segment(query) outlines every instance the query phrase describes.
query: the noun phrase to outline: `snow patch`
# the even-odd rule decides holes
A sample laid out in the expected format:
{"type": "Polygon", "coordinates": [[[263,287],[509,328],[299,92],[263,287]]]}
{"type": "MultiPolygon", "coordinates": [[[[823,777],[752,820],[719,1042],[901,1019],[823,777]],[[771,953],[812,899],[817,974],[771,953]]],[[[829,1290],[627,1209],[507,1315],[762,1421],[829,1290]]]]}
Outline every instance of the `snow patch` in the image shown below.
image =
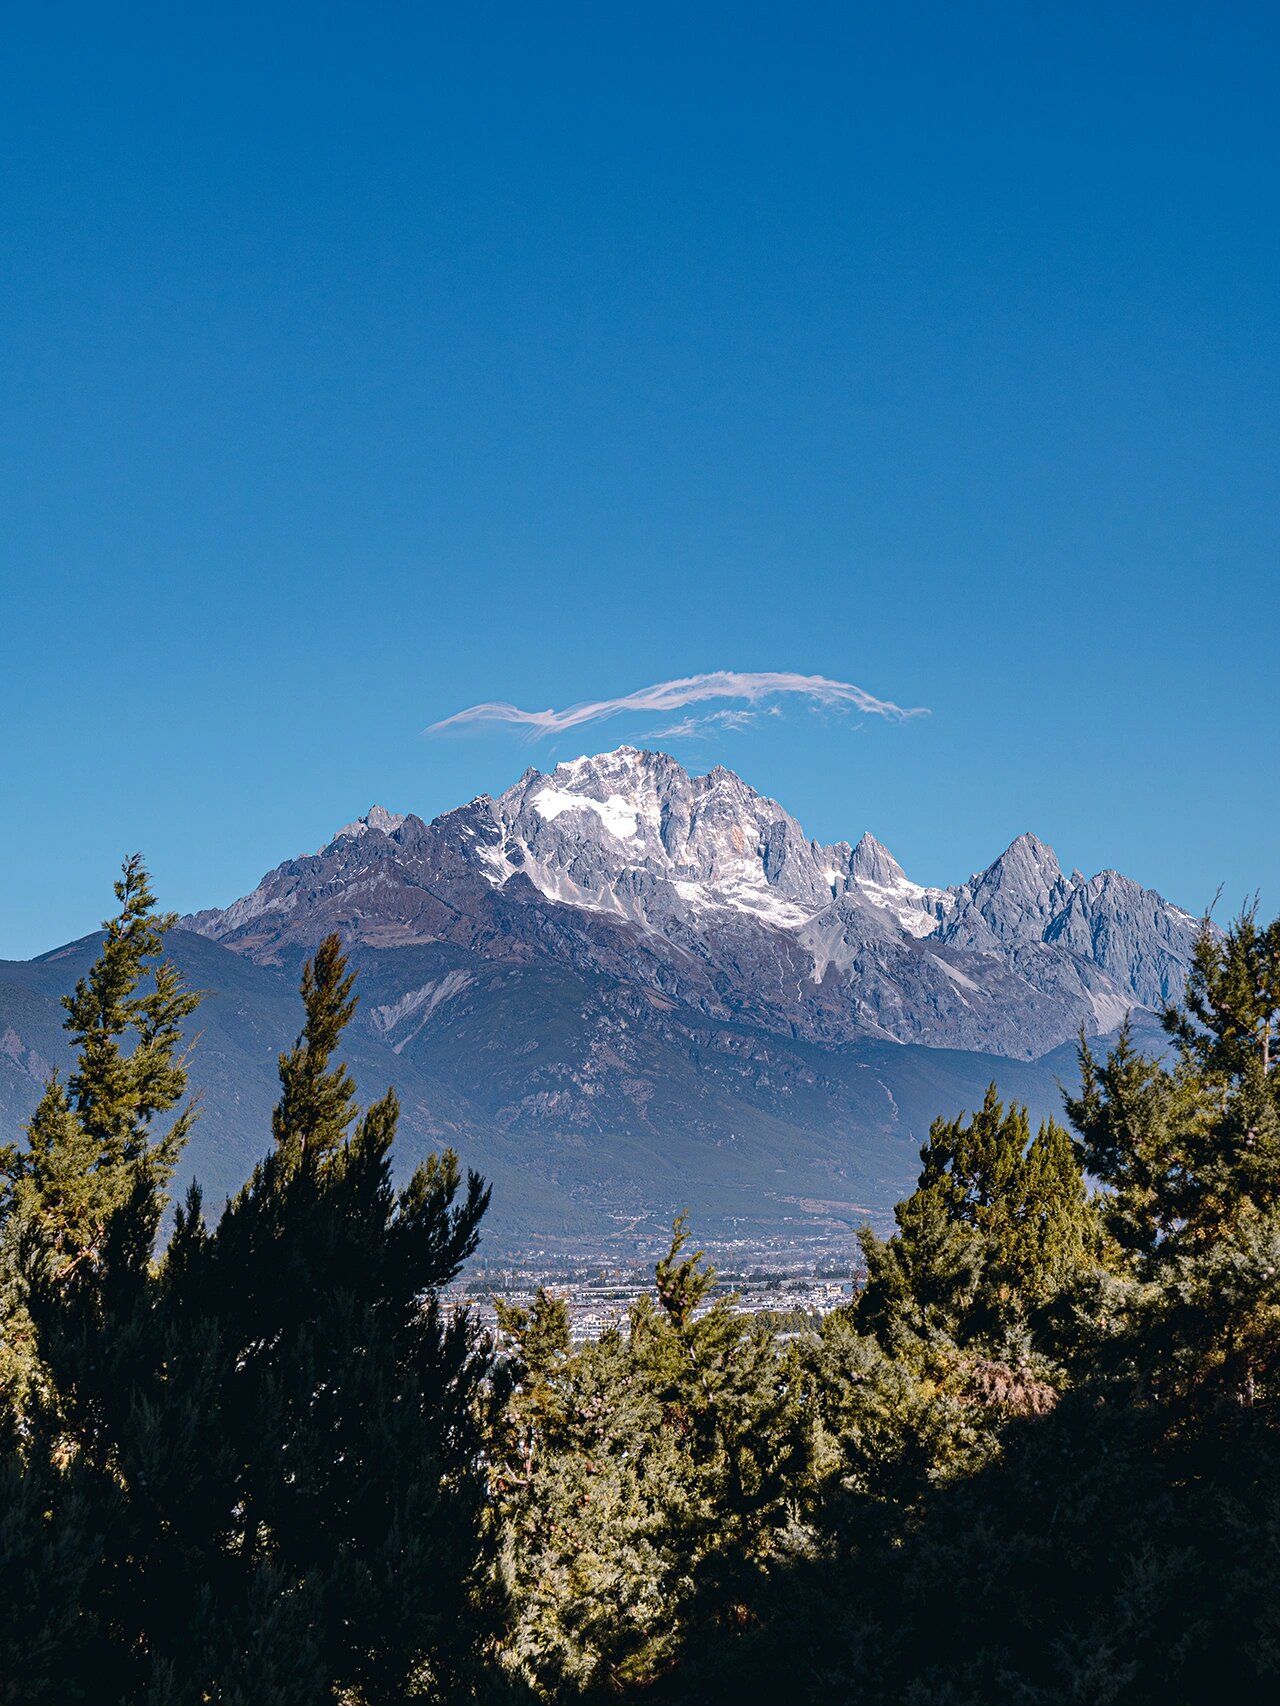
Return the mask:
{"type": "Polygon", "coordinates": [[[613,794],[603,801],[562,789],[548,787],[541,790],[530,803],[544,820],[553,821],[565,812],[587,810],[597,815],[606,831],[618,840],[638,840],[638,816],[634,806],[621,795],[613,794]]]}
{"type": "Polygon", "coordinates": [[[809,922],[811,914],[778,894],[766,885],[740,880],[705,882],[676,878],[670,885],[684,902],[696,913],[717,912],[736,912],[776,928],[796,929],[809,922]]]}
{"type": "Polygon", "coordinates": [[[796,904],[787,900],[765,885],[739,880],[720,885],[721,904],[728,909],[737,911],[779,928],[790,929],[798,928],[808,922],[811,914],[796,904]]]}
{"type": "Polygon", "coordinates": [[[890,885],[881,884],[865,878],[855,878],[858,889],[873,906],[890,913],[904,930],[918,938],[931,934],[939,925],[939,912],[944,914],[955,905],[955,897],[946,891],[926,888],[904,877],[890,885]]]}
{"type": "Polygon", "coordinates": [[[837,909],[831,908],[810,920],[801,940],[805,948],[812,956],[811,982],[821,983],[833,968],[838,973],[847,972],[852,964],[853,954],[845,937],[845,923],[837,909]]]}
{"type": "Polygon", "coordinates": [[[489,845],[479,845],[476,850],[478,857],[487,868],[483,874],[494,887],[501,888],[516,868],[507,857],[502,846],[498,844],[489,845]]]}
{"type": "Polygon", "coordinates": [[[393,1044],[393,1051],[398,1054],[417,1036],[441,1005],[475,982],[474,975],[454,967],[441,978],[428,983],[408,993],[395,1003],[382,1005],[374,1009],[372,1015],[373,1021],[384,1033],[390,1031],[404,1019],[420,1013],[421,1017],[410,1033],[393,1044]]]}

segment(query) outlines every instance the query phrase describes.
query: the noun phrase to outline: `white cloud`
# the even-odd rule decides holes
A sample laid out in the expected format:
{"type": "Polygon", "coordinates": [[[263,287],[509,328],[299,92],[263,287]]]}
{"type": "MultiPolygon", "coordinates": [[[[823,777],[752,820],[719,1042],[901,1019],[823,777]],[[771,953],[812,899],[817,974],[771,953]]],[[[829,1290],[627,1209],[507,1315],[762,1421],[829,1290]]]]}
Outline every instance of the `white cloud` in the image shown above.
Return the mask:
{"type": "MultiPolygon", "coordinates": [[[[643,738],[659,740],[666,739],[693,738],[725,730],[736,731],[757,722],[760,713],[757,708],[745,707],[696,715],[683,715],[672,724],[649,731],[643,738]]],[[[777,713],[777,706],[768,708],[771,715],[777,713]]]]}
{"type": "MultiPolygon", "coordinates": [[[[784,672],[741,672],[717,671],[652,685],[619,697],[574,705],[562,710],[527,711],[506,702],[487,702],[464,709],[431,725],[426,732],[432,734],[473,723],[496,722],[524,727],[536,738],[627,713],[669,711],[718,699],[744,700],[749,706],[782,694],[802,696],[812,704],[832,708],[848,708],[897,720],[928,713],[922,707],[908,708],[875,697],[858,686],[821,676],[784,672]]],[[[705,719],[685,718],[665,733],[673,735],[703,724],[705,719]]],[[[732,726],[740,726],[746,712],[715,713],[732,726]]]]}

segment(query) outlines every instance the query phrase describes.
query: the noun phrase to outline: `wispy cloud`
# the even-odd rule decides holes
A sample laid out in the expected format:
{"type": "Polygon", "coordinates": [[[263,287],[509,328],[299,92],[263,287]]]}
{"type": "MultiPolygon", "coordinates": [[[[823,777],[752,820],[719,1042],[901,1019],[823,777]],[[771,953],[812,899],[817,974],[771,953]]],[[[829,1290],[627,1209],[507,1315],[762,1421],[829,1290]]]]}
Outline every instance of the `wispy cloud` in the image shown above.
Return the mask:
{"type": "MultiPolygon", "coordinates": [[[[898,720],[928,713],[923,707],[907,708],[875,697],[856,685],[820,676],[778,671],[764,672],[717,671],[652,685],[615,698],[577,704],[561,710],[530,711],[505,702],[487,702],[469,707],[431,725],[426,732],[432,734],[476,723],[506,723],[526,729],[532,738],[562,733],[573,728],[627,713],[669,712],[715,700],[740,700],[752,707],[780,695],[797,695],[818,706],[852,710],[898,720]]],[[[708,724],[708,717],[682,719],[664,733],[668,736],[694,732],[708,724]]],[[[739,726],[750,712],[731,711],[709,714],[723,719],[729,727],[739,726]]]]}
{"type": "MultiPolygon", "coordinates": [[[[674,723],[667,723],[666,728],[652,728],[642,737],[646,740],[688,740],[703,735],[719,734],[726,728],[749,728],[759,716],[759,706],[743,705],[733,711],[707,711],[703,717],[678,717],[674,723]]],[[[767,712],[777,717],[778,705],[770,705],[767,712]]]]}

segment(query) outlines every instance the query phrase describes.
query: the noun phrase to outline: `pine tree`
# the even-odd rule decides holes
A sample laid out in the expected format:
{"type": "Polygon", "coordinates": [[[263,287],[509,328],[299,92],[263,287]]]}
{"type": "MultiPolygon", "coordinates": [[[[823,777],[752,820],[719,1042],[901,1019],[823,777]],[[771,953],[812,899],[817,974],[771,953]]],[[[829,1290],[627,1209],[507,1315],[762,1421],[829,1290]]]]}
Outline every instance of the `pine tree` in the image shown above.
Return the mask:
{"type": "Polygon", "coordinates": [[[626,1325],[576,1349],[566,1349],[554,1303],[501,1313],[520,1377],[498,1436],[505,1451],[495,1485],[504,1526],[504,1573],[517,1613],[503,1647],[508,1664],[547,1694],[651,1686],[700,1631],[750,1624],[770,1561],[784,1545],[808,1466],[811,1436],[800,1369],[767,1322],[737,1314],[725,1298],[712,1298],[717,1278],[700,1253],[687,1253],[687,1222],[677,1219],[668,1253],[656,1264],[654,1294],[637,1302],[626,1325]]]}
{"type": "Polygon", "coordinates": [[[531,1482],[537,1454],[548,1445],[554,1448],[563,1435],[564,1420],[559,1379],[571,1351],[568,1304],[540,1285],[528,1310],[498,1297],[493,1298],[499,1336],[508,1349],[495,1382],[495,1461],[490,1483],[500,1496],[531,1482]]]}
{"type": "Polygon", "coordinates": [[[295,1168],[309,1158],[330,1162],[343,1143],[356,1114],[353,1081],[345,1066],[329,1067],[332,1054],[355,1011],[354,974],[347,972],[338,936],[332,934],[321,943],[313,960],[305,964],[301,988],[306,1018],[303,1030],[292,1051],[279,1056],[280,1099],[273,1114],[273,1135],[279,1157],[287,1168],[295,1168]]]}
{"type": "Polygon", "coordinates": [[[683,1214],[675,1221],[670,1251],[655,1267],[657,1309],[642,1300],[633,1315],[632,1334],[642,1366],[655,1386],[669,1422],[683,1433],[714,1528],[714,1537],[693,1531],[698,1547],[706,1553],[699,1570],[703,1586],[702,1616],[725,1616],[748,1591],[747,1578],[774,1550],[792,1515],[792,1496],[808,1472],[812,1441],[799,1366],[770,1319],[739,1313],[736,1296],[716,1293],[718,1275],[701,1251],[685,1255],[688,1233],[683,1214]]]}
{"type": "Polygon", "coordinates": [[[115,889],[122,910],[104,923],[105,938],[97,960],[63,1003],[77,1061],[65,1087],[54,1074],[28,1129],[27,1149],[11,1145],[0,1151],[0,1175],[6,1180],[5,1213],[38,1227],[54,1268],[62,1272],[93,1256],[111,1214],[129,1198],[138,1174],[145,1171],[162,1189],[170,1177],[196,1114],[189,1104],[160,1131],[154,1122],[177,1107],[186,1090],[186,1056],[181,1052],[182,1026],[200,999],[187,989],[178,968],[162,957],[165,933],[177,922],[173,914],[154,916],[155,900],[139,854],[127,860],[115,889]]]}
{"type": "Polygon", "coordinates": [[[0,1149],[0,1400],[22,1404],[38,1355],[27,1304],[30,1265],[37,1263],[46,1282],[62,1283],[82,1264],[97,1261],[111,1217],[129,1201],[141,1177],[163,1194],[196,1114],[192,1103],[173,1114],[186,1093],[186,1056],[182,1044],[182,1025],[199,1004],[173,963],[163,957],[164,939],[176,916],[155,913],[155,899],[140,854],[128,859],[114,888],[121,910],[103,924],[105,939],[93,965],[63,1002],[77,1062],[65,1084],[54,1073],[28,1126],[26,1147],[11,1144],[0,1149]]]}
{"type": "Polygon", "coordinates": [[[1244,1079],[1254,1067],[1266,1079],[1280,1063],[1280,917],[1266,927],[1258,927],[1256,905],[1246,908],[1226,932],[1214,932],[1206,918],[1197,940],[1183,1003],[1166,1009],[1164,1026],[1177,1041],[1185,1059],[1193,1062],[1205,1078],[1220,1084],[1244,1079]]]}
{"type": "Polygon", "coordinates": [[[910,1355],[909,1339],[925,1344],[980,1344],[1001,1353],[1026,1333],[1031,1316],[1058,1295],[1089,1261],[1096,1241],[1096,1222],[1085,1195],[1081,1150],[1055,1121],[1046,1121],[1032,1138],[1025,1109],[1015,1104],[1005,1110],[992,1083],[981,1109],[969,1119],[935,1120],[921,1155],[922,1168],[915,1192],[894,1210],[899,1231],[885,1244],[867,1228],[860,1237],[869,1277],[859,1318],[889,1349],[910,1355]]]}
{"type": "Polygon", "coordinates": [[[333,1684],[368,1702],[458,1698],[471,1686],[485,1624],[476,1607],[483,1588],[484,1486],[480,1463],[480,1391],[488,1360],[469,1315],[447,1316],[438,1295],[475,1247],[489,1192],[474,1172],[465,1183],[453,1153],[427,1159],[397,1196],[389,1176],[399,1106],[391,1092],[358,1116],[350,1075],[332,1056],[354,1007],[352,981],[336,938],[329,937],[303,973],[305,1025],[294,1049],[280,1058],[281,1097],[273,1123],[275,1147],[208,1235],[188,1216],[173,1259],[183,1263],[174,1302],[192,1318],[211,1315],[223,1350],[219,1420],[237,1465],[231,1553],[281,1580],[286,1595],[306,1597],[314,1662],[333,1684]]]}
{"type": "Polygon", "coordinates": [[[1141,1055],[1127,1032],[1102,1062],[1081,1042],[1081,1092],[1068,1101],[1068,1114],[1083,1140],[1089,1168],[1103,1186],[1102,1211],[1118,1259],[1118,1280],[1099,1289],[1086,1313],[1117,1368],[1125,1368],[1190,1425],[1198,1425],[1225,1404],[1248,1408],[1280,1401],[1280,1090],[1276,1045],[1280,1008],[1280,921],[1260,929],[1250,909],[1222,935],[1205,928],[1199,938],[1184,1005],[1164,1016],[1176,1052],[1171,1064],[1141,1055]]]}
{"type": "MultiPolygon", "coordinates": [[[[128,1170],[128,1195],[116,1188],[79,1259],[28,1262],[28,1299],[46,1373],[8,1458],[25,1494],[0,1542],[26,1581],[34,1569],[49,1596],[74,1580],[81,1610],[46,1674],[89,1677],[83,1697],[97,1702],[222,1700],[250,1706],[304,1706],[335,1695],[363,1705],[467,1697],[488,1631],[480,1389],[488,1366],[484,1343],[467,1314],[449,1315],[438,1294],[474,1247],[488,1192],[474,1173],[465,1184],[452,1154],[429,1158],[398,1195],[390,1182],[390,1155],[398,1112],[392,1092],[359,1115],[347,1070],[331,1058],[352,1008],[351,980],[336,940],[328,940],[303,975],[306,1026],[283,1059],[273,1150],[211,1228],[195,1186],[180,1209],[167,1251],[155,1258],[169,1150],[148,1141],[140,1115],[175,1089],[161,1074],[165,1012],[144,1009],[150,1055],[129,1081],[100,1040],[106,1026],[80,1025],[74,1108],[92,1123],[99,1149],[78,1151],[91,1180],[72,1179],[73,1195],[112,1165],[128,1170]],[[98,1089],[114,1072],[133,1124],[98,1089]]],[[[21,1646],[17,1630],[0,1631],[0,1648],[21,1646]]],[[[82,1018],[93,975],[74,998],[82,1018]]],[[[175,987],[159,982],[171,1014],[175,987]]]]}

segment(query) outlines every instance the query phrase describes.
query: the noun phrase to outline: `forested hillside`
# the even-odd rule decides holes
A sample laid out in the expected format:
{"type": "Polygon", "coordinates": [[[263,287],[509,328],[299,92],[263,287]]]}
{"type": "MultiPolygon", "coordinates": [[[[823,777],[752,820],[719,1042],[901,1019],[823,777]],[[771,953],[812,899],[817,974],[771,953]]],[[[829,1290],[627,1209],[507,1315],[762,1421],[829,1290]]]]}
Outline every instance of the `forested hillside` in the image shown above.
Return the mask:
{"type": "Polygon", "coordinates": [[[1201,933],[1183,1002],[1167,1013],[1168,1056],[1149,1059],[1126,1033],[1106,1055],[1081,1044],[1079,1093],[1038,1127],[994,1087],[974,1113],[940,1109],[891,1237],[862,1233],[866,1286],[822,1321],[735,1314],[680,1220],[649,1296],[599,1341],[574,1347],[563,1302],[544,1291],[530,1308],[500,1307],[496,1338],[439,1299],[482,1236],[489,1191],[448,1152],[428,1158],[397,1191],[389,1173],[399,1107],[390,1093],[359,1111],[342,1044],[359,993],[336,936],[321,941],[303,973],[304,1029],[279,1060],[279,1098],[253,1176],[217,1216],[190,1189],[162,1245],[165,1200],[192,1117],[181,1036],[195,999],[163,949],[166,928],[138,860],[126,866],[101,953],[66,1002],[72,1069],[51,1079],[29,1127],[0,1153],[0,1702],[379,1706],[418,1701],[850,1701],[940,1706],[1271,1699],[1280,1664],[1280,927],[1244,914],[1225,934],[1201,933]]]}

